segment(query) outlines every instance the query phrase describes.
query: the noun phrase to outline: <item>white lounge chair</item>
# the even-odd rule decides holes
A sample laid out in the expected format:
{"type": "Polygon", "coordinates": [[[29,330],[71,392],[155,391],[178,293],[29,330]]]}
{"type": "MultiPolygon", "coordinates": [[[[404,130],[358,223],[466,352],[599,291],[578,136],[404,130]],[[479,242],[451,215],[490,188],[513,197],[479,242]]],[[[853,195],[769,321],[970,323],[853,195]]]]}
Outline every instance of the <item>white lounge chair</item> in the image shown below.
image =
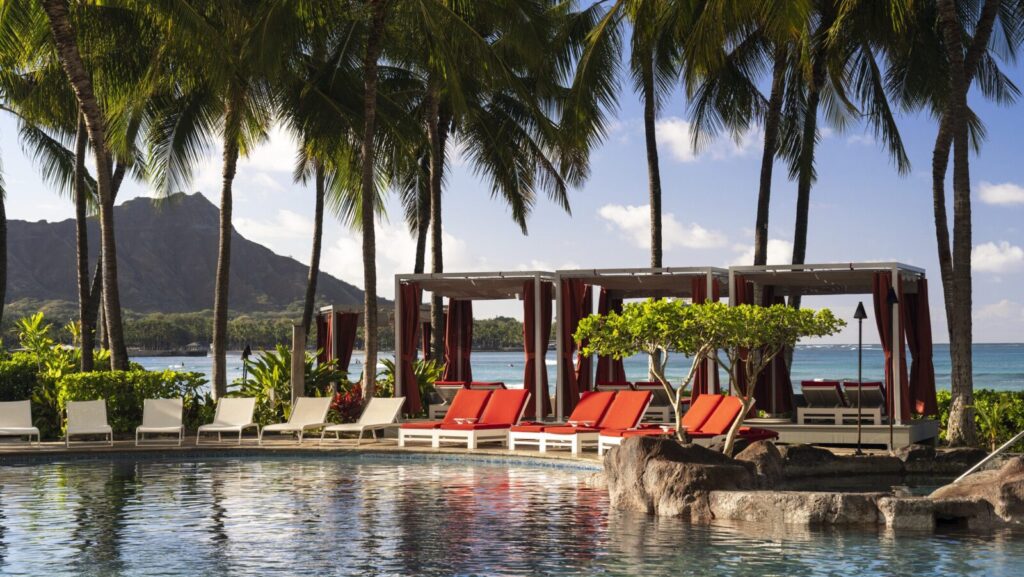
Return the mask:
{"type": "Polygon", "coordinates": [[[30,444],[33,434],[36,438],[35,445],[38,446],[40,442],[40,431],[32,425],[30,400],[23,401],[0,402],[0,436],[27,437],[30,444]]]}
{"type": "Polygon", "coordinates": [[[72,436],[101,435],[107,437],[109,445],[113,447],[112,428],[108,425],[105,400],[95,400],[93,401],[68,401],[66,409],[67,416],[66,429],[66,447],[70,447],[72,436]]]}
{"type": "Polygon", "coordinates": [[[142,425],[138,426],[136,430],[135,446],[139,446],[144,439],[144,434],[176,434],[178,438],[177,446],[182,444],[184,429],[182,416],[183,412],[183,401],[180,397],[170,399],[145,399],[142,425]]]}
{"type": "Polygon", "coordinates": [[[406,397],[390,398],[381,398],[375,397],[370,399],[357,422],[331,425],[323,429],[320,441],[322,445],[326,433],[334,433],[339,440],[341,432],[352,433],[359,432],[356,444],[360,444],[364,432],[370,431],[376,441],[376,431],[399,426],[397,420],[406,397]]]}
{"type": "Polygon", "coordinates": [[[268,425],[263,428],[259,435],[259,443],[262,444],[263,435],[267,432],[290,433],[298,433],[298,444],[303,442],[304,431],[321,429],[329,425],[326,420],[332,399],[331,397],[300,397],[296,401],[287,422],[268,425]]]}
{"type": "Polygon", "coordinates": [[[241,444],[243,431],[248,428],[256,428],[259,434],[259,426],[253,420],[256,398],[222,398],[218,402],[213,422],[199,427],[197,433],[196,445],[201,444],[202,433],[216,433],[220,442],[224,433],[237,433],[239,446],[241,444]]]}

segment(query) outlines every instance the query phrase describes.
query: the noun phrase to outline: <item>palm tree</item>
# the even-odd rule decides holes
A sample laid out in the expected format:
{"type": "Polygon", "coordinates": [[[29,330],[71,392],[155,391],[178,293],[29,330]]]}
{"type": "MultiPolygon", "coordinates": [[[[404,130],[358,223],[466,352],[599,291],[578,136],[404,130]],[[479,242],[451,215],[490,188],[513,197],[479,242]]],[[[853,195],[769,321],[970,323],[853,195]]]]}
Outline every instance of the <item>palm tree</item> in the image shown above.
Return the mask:
{"type": "Polygon", "coordinates": [[[223,146],[217,267],[215,280],[212,342],[214,395],[223,396],[227,389],[226,368],[233,201],[233,185],[239,157],[265,138],[277,106],[274,89],[290,57],[306,29],[304,17],[315,18],[323,15],[314,10],[309,14],[299,12],[297,2],[253,3],[238,0],[230,2],[198,3],[191,0],[176,0],[152,7],[166,39],[167,70],[164,75],[174,83],[165,89],[174,102],[155,120],[150,136],[153,153],[152,174],[164,192],[171,192],[190,178],[192,167],[213,133],[218,132],[223,146]]]}
{"type": "Polygon", "coordinates": [[[124,340],[117,276],[117,265],[113,218],[113,180],[112,157],[107,135],[108,119],[95,92],[92,79],[84,63],[70,19],[67,4],[62,0],[41,0],[53,38],[59,60],[67,75],[79,105],[96,161],[97,187],[100,204],[99,208],[104,311],[111,348],[111,367],[116,370],[127,370],[128,358],[124,340]]]}
{"type": "Polygon", "coordinates": [[[934,219],[950,346],[952,399],[947,434],[947,441],[953,445],[972,445],[975,439],[973,402],[971,246],[972,242],[969,155],[971,148],[978,149],[985,129],[968,104],[968,94],[976,78],[982,95],[999,103],[1012,103],[1020,91],[1000,72],[994,52],[1012,58],[1021,43],[1021,35],[1005,32],[1022,29],[1021,3],[987,0],[958,4],[941,0],[935,3],[915,4],[909,14],[905,33],[892,44],[890,52],[892,86],[908,108],[927,108],[938,119],[938,129],[932,155],[932,183],[934,219]],[[945,185],[951,151],[953,156],[953,237],[950,241],[945,185]],[[993,33],[997,27],[1005,31],[1001,39],[993,33]]]}

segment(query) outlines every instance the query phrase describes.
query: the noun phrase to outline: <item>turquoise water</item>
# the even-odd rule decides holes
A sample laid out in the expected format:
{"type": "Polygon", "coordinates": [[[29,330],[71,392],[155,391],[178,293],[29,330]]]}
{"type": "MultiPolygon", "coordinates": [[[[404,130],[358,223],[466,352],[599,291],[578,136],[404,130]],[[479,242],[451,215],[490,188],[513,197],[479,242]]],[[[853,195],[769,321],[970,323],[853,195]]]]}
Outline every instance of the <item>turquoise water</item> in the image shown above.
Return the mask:
{"type": "Polygon", "coordinates": [[[77,576],[231,576],[235,575],[440,576],[714,576],[747,577],[833,575],[846,577],[895,575],[1000,577],[1020,574],[1024,556],[1021,534],[1002,531],[987,533],[895,534],[872,528],[840,531],[744,524],[693,526],[675,520],[609,512],[606,491],[587,486],[590,471],[464,462],[335,457],[262,457],[245,460],[232,458],[185,461],[97,461],[0,467],[0,575],[77,576]]]}
{"type": "MultiPolygon", "coordinates": [[[[974,344],[974,387],[1001,390],[1024,390],[1024,344],[974,344]]],[[[800,380],[819,378],[834,379],[857,378],[857,349],[855,345],[799,345],[794,353],[793,380],[797,386],[800,380]]],[[[522,383],[525,362],[523,352],[475,352],[472,357],[473,375],[476,380],[522,383]]],[[[211,359],[204,357],[141,357],[135,359],[148,369],[176,368],[203,372],[209,375],[211,371],[211,359]]],[[[937,389],[949,389],[950,362],[948,345],[935,345],[934,359],[937,389]]],[[[864,379],[878,380],[882,379],[883,361],[881,348],[876,345],[864,346],[864,379]]],[[[645,355],[626,359],[625,366],[628,378],[635,380],[647,380],[647,361],[645,355]]],[[[684,358],[676,357],[669,362],[668,373],[675,381],[681,379],[689,368],[684,358]]],[[[239,353],[230,353],[228,359],[228,380],[241,377],[241,364],[239,353]]],[[[549,380],[553,388],[555,380],[555,355],[549,351],[547,358],[549,380]]],[[[357,354],[353,358],[352,372],[358,374],[361,370],[361,357],[357,354]]]]}

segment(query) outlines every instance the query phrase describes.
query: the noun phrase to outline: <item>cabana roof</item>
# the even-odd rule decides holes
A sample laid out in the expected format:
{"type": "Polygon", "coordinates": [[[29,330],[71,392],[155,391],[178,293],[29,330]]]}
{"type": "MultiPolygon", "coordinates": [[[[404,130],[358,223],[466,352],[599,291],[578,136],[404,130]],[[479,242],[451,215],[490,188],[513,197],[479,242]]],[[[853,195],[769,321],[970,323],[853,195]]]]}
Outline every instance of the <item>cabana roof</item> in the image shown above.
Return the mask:
{"type": "Polygon", "coordinates": [[[521,299],[524,282],[539,280],[552,283],[555,279],[554,273],[543,271],[512,271],[508,272],[444,273],[396,275],[396,284],[417,283],[422,290],[431,292],[436,295],[458,300],[496,300],[521,299]]]}
{"type": "Polygon", "coordinates": [[[737,266],[730,268],[730,275],[742,275],[745,281],[774,287],[774,296],[862,294],[872,293],[872,281],[874,273],[883,272],[898,273],[903,285],[903,293],[917,293],[917,280],[925,278],[925,270],[898,262],[875,262],[871,263],[843,263],[749,266],[737,266]]]}
{"type": "Polygon", "coordinates": [[[560,270],[555,273],[561,279],[579,279],[588,284],[597,285],[611,292],[615,297],[627,299],[634,298],[664,298],[668,297],[691,298],[693,289],[690,279],[712,277],[720,281],[720,289],[723,296],[728,296],[728,270],[711,267],[672,267],[667,268],[586,269],[582,270],[560,270]]]}

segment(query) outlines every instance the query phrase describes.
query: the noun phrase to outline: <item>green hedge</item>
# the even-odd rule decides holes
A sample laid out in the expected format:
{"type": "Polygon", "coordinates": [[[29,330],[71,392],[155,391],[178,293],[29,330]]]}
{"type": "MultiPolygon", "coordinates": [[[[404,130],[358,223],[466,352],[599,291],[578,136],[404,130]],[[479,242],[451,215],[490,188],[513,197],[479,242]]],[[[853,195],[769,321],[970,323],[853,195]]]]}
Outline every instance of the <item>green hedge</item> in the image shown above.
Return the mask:
{"type": "MultiPolygon", "coordinates": [[[[1024,391],[996,391],[988,389],[976,389],[974,393],[975,424],[977,428],[979,445],[990,449],[994,445],[1002,444],[1024,429],[1024,391]]],[[[939,391],[937,395],[940,424],[940,439],[945,442],[951,401],[951,391],[939,391]]],[[[1024,447],[1024,442],[1014,448],[1017,449],[1024,447]]]]}
{"type": "Polygon", "coordinates": [[[134,434],[135,428],[141,424],[143,415],[143,401],[148,398],[152,399],[182,397],[184,401],[184,423],[187,429],[192,430],[213,418],[214,405],[211,397],[199,391],[206,383],[205,377],[199,373],[169,371],[153,372],[142,370],[112,371],[70,374],[63,377],[57,383],[59,408],[63,411],[68,401],[81,401],[102,399],[106,401],[108,420],[115,434],[134,434]]]}
{"type": "Polygon", "coordinates": [[[39,382],[39,365],[37,357],[33,354],[22,352],[17,352],[0,361],[0,401],[17,401],[30,399],[39,382]]]}

